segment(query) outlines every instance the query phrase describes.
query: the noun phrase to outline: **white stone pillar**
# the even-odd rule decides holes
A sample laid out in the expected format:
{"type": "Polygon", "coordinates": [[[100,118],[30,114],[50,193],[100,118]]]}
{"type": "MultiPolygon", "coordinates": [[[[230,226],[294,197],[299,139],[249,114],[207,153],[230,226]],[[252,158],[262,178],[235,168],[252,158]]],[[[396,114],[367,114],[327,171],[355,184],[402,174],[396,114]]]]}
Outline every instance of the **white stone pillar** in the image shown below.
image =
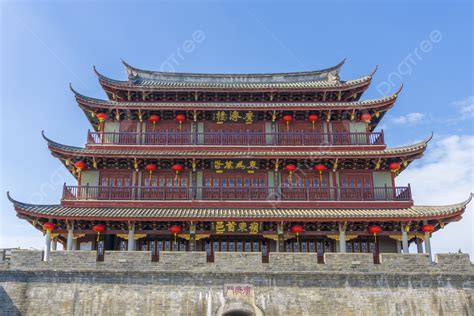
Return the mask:
{"type": "Polygon", "coordinates": [[[45,236],[45,248],[44,257],[44,261],[48,261],[50,256],[51,246],[51,230],[47,230],[45,236]]]}
{"type": "Polygon", "coordinates": [[[346,253],[346,234],[345,232],[346,226],[345,222],[344,224],[340,223],[339,226],[339,251],[342,253],[346,253]]]}
{"type": "Polygon", "coordinates": [[[128,241],[128,251],[133,251],[135,250],[135,246],[134,231],[135,228],[133,223],[131,223],[129,224],[128,241]]]}
{"type": "Polygon", "coordinates": [[[430,240],[430,233],[426,233],[424,234],[425,244],[425,252],[429,254],[430,262],[432,262],[432,256],[430,240]]]}
{"type": "Polygon", "coordinates": [[[416,240],[417,248],[417,253],[424,253],[423,250],[423,245],[421,240],[417,238],[416,240]]]}
{"type": "Polygon", "coordinates": [[[397,240],[396,243],[397,249],[397,253],[402,253],[402,251],[401,242],[397,240]]]}
{"type": "Polygon", "coordinates": [[[55,251],[57,250],[57,237],[54,237],[52,240],[52,250],[55,251]]]}
{"type": "Polygon", "coordinates": [[[402,245],[403,253],[409,253],[408,235],[406,229],[407,226],[402,225],[401,229],[402,235],[402,245]]]}
{"type": "Polygon", "coordinates": [[[68,227],[67,244],[66,250],[69,251],[73,250],[73,229],[72,225],[68,227]]]}

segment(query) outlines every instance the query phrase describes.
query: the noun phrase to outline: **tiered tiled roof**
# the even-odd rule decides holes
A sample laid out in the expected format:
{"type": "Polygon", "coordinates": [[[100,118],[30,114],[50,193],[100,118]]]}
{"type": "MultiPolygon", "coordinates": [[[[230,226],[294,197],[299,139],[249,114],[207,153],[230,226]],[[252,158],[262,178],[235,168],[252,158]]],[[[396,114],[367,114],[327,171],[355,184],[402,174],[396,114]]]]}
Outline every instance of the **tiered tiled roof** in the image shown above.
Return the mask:
{"type": "Polygon", "coordinates": [[[58,205],[36,205],[24,203],[14,200],[8,193],[8,197],[18,212],[41,217],[51,217],[65,219],[112,219],[116,220],[132,218],[136,219],[173,220],[184,219],[188,220],[251,219],[279,219],[302,220],[308,219],[315,220],[321,219],[336,220],[340,219],[365,220],[397,220],[449,218],[461,215],[472,198],[472,193],[466,201],[452,205],[438,206],[414,206],[407,208],[370,208],[360,209],[356,208],[342,209],[335,208],[329,209],[320,209],[316,208],[306,209],[295,209],[291,208],[285,209],[276,208],[256,209],[243,209],[229,208],[210,209],[157,208],[93,207],[70,207],[58,205]]]}
{"type": "Polygon", "coordinates": [[[320,151],[285,151],[272,149],[258,151],[250,150],[246,151],[222,150],[204,150],[184,148],[178,150],[144,149],[134,149],[120,150],[103,148],[99,149],[94,149],[70,146],[55,142],[46,137],[43,132],[43,136],[48,143],[48,145],[52,152],[59,152],[68,153],[75,156],[91,156],[98,155],[112,157],[138,157],[142,158],[149,157],[167,157],[171,156],[176,157],[236,157],[240,158],[245,157],[310,157],[314,159],[319,158],[358,157],[394,157],[407,155],[420,152],[424,152],[432,136],[416,144],[393,148],[388,148],[381,150],[333,150],[335,149],[320,151]]]}
{"type": "Polygon", "coordinates": [[[71,89],[75,95],[76,99],[81,106],[87,106],[93,108],[120,109],[160,109],[164,110],[168,109],[179,110],[196,110],[236,109],[287,109],[310,110],[354,109],[369,109],[387,106],[391,107],[396,100],[400,89],[391,95],[375,99],[361,101],[347,102],[254,102],[158,102],[140,102],[136,101],[132,102],[123,101],[103,100],[86,96],[78,92],[71,87],[71,89]]]}

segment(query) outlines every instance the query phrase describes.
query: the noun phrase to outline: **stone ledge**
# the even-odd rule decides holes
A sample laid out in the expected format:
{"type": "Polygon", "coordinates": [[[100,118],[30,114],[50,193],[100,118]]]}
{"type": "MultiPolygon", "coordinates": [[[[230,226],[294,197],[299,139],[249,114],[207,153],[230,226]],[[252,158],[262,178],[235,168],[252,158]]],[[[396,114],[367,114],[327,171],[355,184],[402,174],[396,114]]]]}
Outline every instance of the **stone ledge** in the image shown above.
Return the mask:
{"type": "Polygon", "coordinates": [[[441,254],[436,256],[436,263],[429,262],[429,257],[425,254],[380,254],[381,264],[373,264],[373,254],[353,253],[324,253],[325,264],[317,263],[317,255],[313,253],[281,253],[275,252],[269,254],[269,263],[262,263],[262,255],[258,252],[241,253],[219,252],[214,252],[214,263],[206,262],[206,252],[160,252],[159,262],[151,262],[151,252],[139,251],[132,252],[112,251],[106,251],[104,262],[96,262],[96,251],[55,251],[51,253],[49,262],[41,262],[41,251],[21,250],[14,250],[8,265],[0,265],[1,270],[44,271],[52,270],[63,271],[140,271],[149,272],[196,271],[200,273],[222,271],[229,273],[264,272],[274,273],[289,272],[303,272],[378,273],[473,273],[474,269],[467,254],[441,254]]]}

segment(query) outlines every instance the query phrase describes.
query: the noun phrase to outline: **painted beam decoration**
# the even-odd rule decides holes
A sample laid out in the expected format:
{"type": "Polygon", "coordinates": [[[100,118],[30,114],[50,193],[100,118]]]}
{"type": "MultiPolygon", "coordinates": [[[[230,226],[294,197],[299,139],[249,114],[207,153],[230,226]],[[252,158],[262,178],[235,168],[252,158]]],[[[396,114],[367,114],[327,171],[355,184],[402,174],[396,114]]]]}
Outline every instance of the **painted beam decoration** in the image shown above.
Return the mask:
{"type": "Polygon", "coordinates": [[[219,221],[211,223],[211,229],[213,233],[218,234],[227,234],[238,233],[236,234],[243,233],[253,235],[261,233],[263,231],[262,226],[263,228],[262,222],[248,222],[238,221],[240,222],[232,221],[219,221]]]}

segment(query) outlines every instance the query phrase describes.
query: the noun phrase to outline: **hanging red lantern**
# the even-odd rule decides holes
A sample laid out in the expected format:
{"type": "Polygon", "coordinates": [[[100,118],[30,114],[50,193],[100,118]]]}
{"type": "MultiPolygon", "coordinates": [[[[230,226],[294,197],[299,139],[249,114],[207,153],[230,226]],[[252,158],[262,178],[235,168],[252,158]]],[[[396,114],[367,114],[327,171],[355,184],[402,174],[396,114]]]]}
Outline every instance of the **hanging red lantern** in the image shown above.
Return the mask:
{"type": "Polygon", "coordinates": [[[74,166],[77,170],[79,172],[80,172],[85,169],[87,168],[86,163],[82,161],[79,161],[75,163],[74,166]]]}
{"type": "Polygon", "coordinates": [[[303,232],[304,230],[303,226],[301,225],[293,225],[291,228],[293,233],[297,234],[297,235],[303,232]]]}
{"type": "Polygon", "coordinates": [[[365,113],[361,115],[361,120],[368,124],[369,123],[371,122],[371,115],[369,113],[365,113]]]}
{"type": "Polygon", "coordinates": [[[151,182],[151,177],[153,172],[156,171],[157,167],[156,164],[147,164],[145,167],[146,171],[149,172],[149,178],[151,182]]]}
{"type": "Polygon", "coordinates": [[[434,226],[430,224],[427,224],[422,227],[422,231],[426,233],[431,233],[435,230],[434,226]]]}
{"type": "Polygon", "coordinates": [[[176,164],[172,165],[171,169],[176,175],[175,179],[177,178],[179,174],[184,168],[184,166],[180,164],[176,164]]]}
{"type": "Polygon", "coordinates": [[[313,167],[315,171],[317,171],[319,173],[320,177],[320,184],[321,186],[322,178],[322,173],[326,171],[327,169],[328,168],[324,165],[322,164],[318,164],[313,167]]]}
{"type": "Polygon", "coordinates": [[[155,126],[161,119],[161,117],[160,116],[156,114],[153,114],[149,116],[148,121],[152,122],[153,124],[153,131],[155,130],[155,126]]]}
{"type": "Polygon", "coordinates": [[[296,170],[297,169],[296,165],[292,164],[287,164],[286,166],[285,164],[284,170],[288,172],[289,172],[289,184],[291,187],[292,183],[292,175],[296,170]]]}
{"type": "Polygon", "coordinates": [[[400,163],[394,162],[389,165],[389,167],[390,171],[394,173],[396,176],[398,173],[401,168],[401,167],[400,163]]]}
{"type": "Polygon", "coordinates": [[[173,235],[176,243],[176,238],[177,234],[181,233],[182,231],[182,227],[178,225],[172,225],[169,229],[169,230],[173,235]]]}
{"type": "Polygon", "coordinates": [[[179,124],[179,128],[181,129],[182,123],[186,121],[186,116],[183,114],[177,114],[175,118],[176,120],[179,124]]]}
{"type": "Polygon", "coordinates": [[[283,122],[286,123],[287,128],[287,132],[289,129],[289,125],[293,120],[293,116],[291,115],[284,115],[282,118],[283,122]]]}
{"type": "Polygon", "coordinates": [[[304,227],[301,225],[294,225],[291,227],[291,231],[296,234],[297,240],[298,244],[299,242],[299,236],[303,231],[304,233],[304,227]]]}
{"type": "Polygon", "coordinates": [[[43,230],[51,232],[52,231],[55,229],[55,224],[51,222],[47,222],[43,224],[43,230]]]}
{"type": "Polygon", "coordinates": [[[75,163],[74,164],[75,169],[73,169],[73,175],[74,175],[76,171],[78,176],[77,175],[78,186],[82,185],[81,184],[81,171],[85,169],[86,169],[86,163],[82,161],[79,161],[75,163]]]}
{"type": "Polygon", "coordinates": [[[374,234],[374,236],[378,233],[382,232],[381,231],[381,227],[377,225],[370,225],[372,226],[368,226],[368,231],[373,234],[374,234]]]}
{"type": "Polygon", "coordinates": [[[97,224],[93,226],[92,229],[94,231],[97,233],[97,241],[99,241],[99,238],[101,233],[105,233],[106,229],[106,226],[102,224],[97,224]]]}
{"type": "Polygon", "coordinates": [[[310,114],[308,117],[308,119],[312,124],[313,131],[315,128],[315,123],[319,120],[319,116],[315,114],[310,114]]]}
{"type": "Polygon", "coordinates": [[[376,225],[370,225],[372,226],[368,226],[368,231],[374,235],[375,243],[377,242],[377,238],[376,235],[382,231],[380,230],[382,230],[380,226],[376,225]]]}
{"type": "Polygon", "coordinates": [[[107,119],[108,117],[106,113],[97,113],[96,116],[99,121],[99,126],[98,128],[100,132],[101,128],[102,130],[103,124],[107,119]]]}

